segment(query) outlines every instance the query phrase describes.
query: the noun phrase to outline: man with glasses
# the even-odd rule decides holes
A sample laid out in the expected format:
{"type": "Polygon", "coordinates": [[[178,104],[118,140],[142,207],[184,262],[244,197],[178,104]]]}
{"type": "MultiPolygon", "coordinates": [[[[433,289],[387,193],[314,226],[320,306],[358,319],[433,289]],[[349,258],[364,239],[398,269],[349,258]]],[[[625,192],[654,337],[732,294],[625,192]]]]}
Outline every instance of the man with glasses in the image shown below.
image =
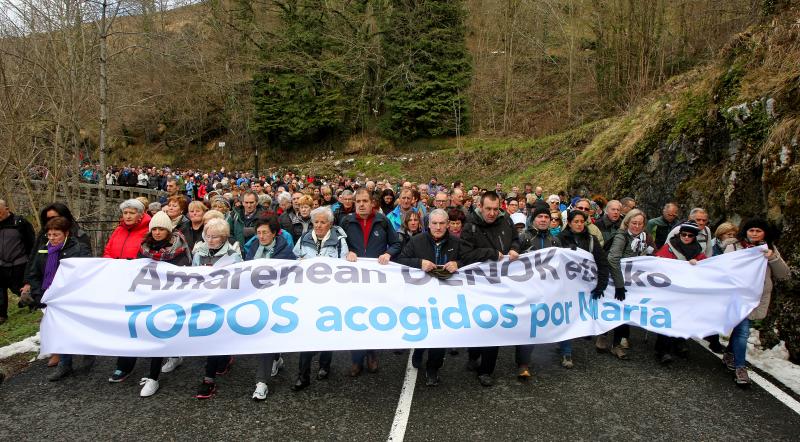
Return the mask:
{"type": "MultiPolygon", "coordinates": [[[[467,223],[461,232],[461,238],[464,242],[465,257],[472,262],[479,261],[499,261],[505,259],[514,261],[519,257],[520,245],[517,231],[511,223],[508,216],[500,210],[500,197],[495,191],[488,191],[481,196],[481,207],[469,215],[467,223]]],[[[498,352],[498,347],[469,348],[469,357],[467,368],[472,371],[477,371],[479,383],[483,386],[488,387],[493,385],[492,374],[495,368],[498,352]]]]}

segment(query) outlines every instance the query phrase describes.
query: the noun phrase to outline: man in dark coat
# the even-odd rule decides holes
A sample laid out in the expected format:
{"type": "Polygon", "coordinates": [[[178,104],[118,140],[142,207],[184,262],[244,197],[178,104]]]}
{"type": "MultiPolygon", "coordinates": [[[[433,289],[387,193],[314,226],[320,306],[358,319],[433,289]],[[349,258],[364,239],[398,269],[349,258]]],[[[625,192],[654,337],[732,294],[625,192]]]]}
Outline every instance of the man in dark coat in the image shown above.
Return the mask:
{"type": "MultiPolygon", "coordinates": [[[[347,243],[349,251],[346,257],[348,261],[354,262],[359,258],[377,258],[380,264],[388,264],[392,258],[398,256],[400,252],[400,242],[394,228],[384,215],[374,210],[370,193],[364,188],[360,188],[355,195],[355,213],[345,216],[341,225],[347,235],[347,243]]],[[[357,376],[362,372],[365,355],[367,360],[367,368],[369,372],[375,372],[378,368],[377,353],[373,350],[352,350],[351,354],[352,362],[350,376],[357,376]]]]}
{"type": "MultiPolygon", "coordinates": [[[[435,209],[430,213],[428,228],[426,232],[413,236],[406,245],[396,262],[411,267],[418,268],[426,272],[433,272],[437,275],[445,275],[455,273],[457,269],[469,263],[465,259],[463,255],[463,245],[460,239],[448,234],[449,215],[442,209],[435,209]]],[[[416,368],[420,368],[424,352],[428,350],[428,359],[426,365],[426,385],[431,387],[439,384],[439,370],[443,364],[446,348],[434,348],[430,349],[415,349],[412,358],[412,365],[416,368]]]]}
{"type": "Polygon", "coordinates": [[[35,235],[32,225],[24,218],[14,214],[9,209],[5,200],[0,199],[0,324],[6,323],[8,315],[8,290],[20,295],[20,290],[23,285],[26,266],[35,241],[35,235]]]}
{"type": "MultiPolygon", "coordinates": [[[[514,261],[519,257],[520,245],[517,231],[507,216],[500,209],[500,196],[492,190],[482,194],[480,208],[469,216],[467,222],[461,233],[461,238],[465,244],[465,254],[471,261],[501,260],[505,258],[514,261]]],[[[498,347],[469,348],[468,369],[477,371],[479,381],[484,387],[493,385],[492,374],[494,370],[498,353],[498,347]]]]}

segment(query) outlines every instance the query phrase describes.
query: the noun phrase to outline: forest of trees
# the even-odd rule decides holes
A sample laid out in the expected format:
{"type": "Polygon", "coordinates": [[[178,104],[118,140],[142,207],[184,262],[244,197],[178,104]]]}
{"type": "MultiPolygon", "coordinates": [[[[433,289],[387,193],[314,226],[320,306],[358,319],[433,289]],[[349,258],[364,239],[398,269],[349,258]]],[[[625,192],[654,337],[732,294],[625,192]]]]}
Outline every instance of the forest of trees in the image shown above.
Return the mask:
{"type": "Polygon", "coordinates": [[[163,149],[205,145],[223,137],[244,151],[255,145],[272,148],[298,144],[334,146],[353,136],[379,138],[400,144],[413,139],[471,134],[483,137],[530,137],[553,133],[622,111],[670,78],[711,57],[729,37],[769,12],[776,0],[432,0],[208,0],[181,5],[174,2],[146,0],[0,0],[0,82],[0,182],[27,174],[33,166],[49,169],[53,184],[72,176],[82,160],[104,161],[104,153],[132,148],[163,149]]]}

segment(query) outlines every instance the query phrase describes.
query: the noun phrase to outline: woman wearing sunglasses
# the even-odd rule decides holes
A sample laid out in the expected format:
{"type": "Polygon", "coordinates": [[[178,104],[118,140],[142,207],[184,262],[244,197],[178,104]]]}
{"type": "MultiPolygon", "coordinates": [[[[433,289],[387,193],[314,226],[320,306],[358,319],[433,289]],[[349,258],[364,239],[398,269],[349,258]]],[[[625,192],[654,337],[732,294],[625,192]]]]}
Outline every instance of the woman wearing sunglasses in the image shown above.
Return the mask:
{"type": "MultiPolygon", "coordinates": [[[[706,258],[702,246],[698,241],[697,237],[701,230],[697,223],[690,220],[680,225],[678,233],[669,239],[654,255],[662,258],[675,259],[688,262],[689,264],[694,265],[699,261],[706,258]]],[[[686,345],[685,339],[669,337],[664,335],[659,334],[657,338],[655,346],[657,357],[660,363],[666,365],[673,361],[675,354],[685,358],[688,353],[688,349],[686,345]]]]}

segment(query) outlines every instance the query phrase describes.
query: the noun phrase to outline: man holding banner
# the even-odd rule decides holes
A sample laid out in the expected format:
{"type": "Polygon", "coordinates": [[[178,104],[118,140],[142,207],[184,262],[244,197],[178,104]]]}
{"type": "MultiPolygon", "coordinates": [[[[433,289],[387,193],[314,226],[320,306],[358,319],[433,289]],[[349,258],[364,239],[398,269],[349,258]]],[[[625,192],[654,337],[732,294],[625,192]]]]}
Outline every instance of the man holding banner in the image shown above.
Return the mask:
{"type": "MultiPolygon", "coordinates": [[[[401,264],[420,269],[441,279],[447,279],[461,267],[468,263],[463,254],[463,244],[460,239],[452,236],[448,233],[449,215],[442,209],[434,209],[428,217],[429,222],[427,231],[411,238],[397,260],[401,264]]],[[[433,387],[439,384],[439,370],[443,364],[446,348],[418,348],[413,351],[412,364],[415,368],[420,368],[424,352],[428,350],[428,358],[426,364],[426,386],[433,387]]]]}

